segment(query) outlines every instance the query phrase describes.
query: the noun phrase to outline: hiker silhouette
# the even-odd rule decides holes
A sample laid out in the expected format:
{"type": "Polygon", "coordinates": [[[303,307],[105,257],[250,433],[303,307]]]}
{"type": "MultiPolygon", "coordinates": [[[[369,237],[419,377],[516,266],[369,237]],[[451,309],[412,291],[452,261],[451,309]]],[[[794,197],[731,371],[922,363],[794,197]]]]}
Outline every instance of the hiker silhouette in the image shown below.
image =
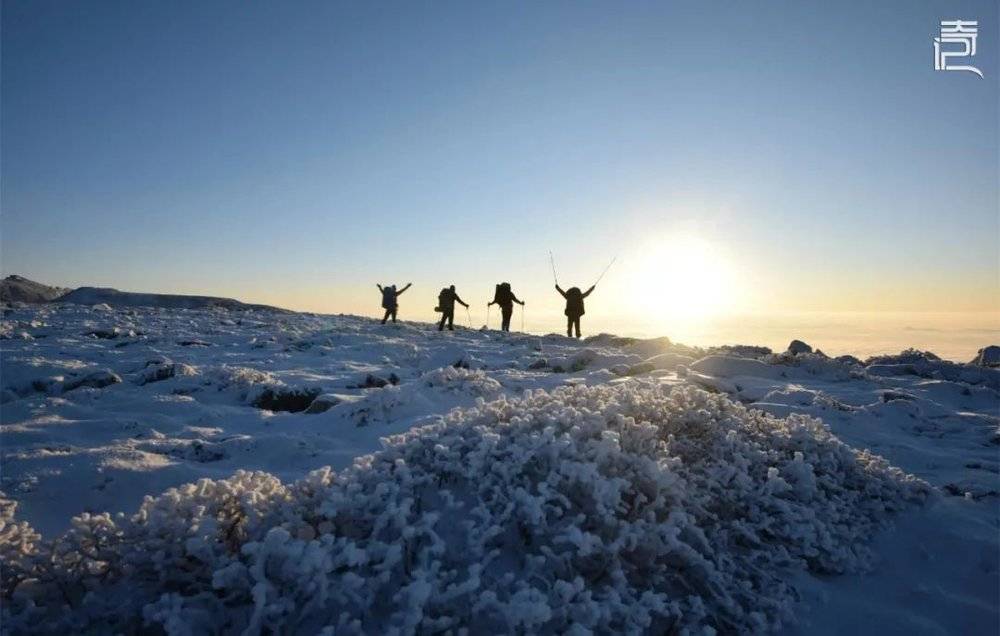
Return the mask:
{"type": "Polygon", "coordinates": [[[494,299],[487,306],[495,304],[500,305],[502,319],[501,330],[510,332],[510,322],[513,311],[513,304],[517,303],[523,306],[524,302],[520,300],[514,295],[508,282],[504,282],[496,285],[494,299]]]}
{"type": "Polygon", "coordinates": [[[456,302],[467,308],[470,306],[458,296],[455,290],[455,285],[450,286],[441,290],[438,299],[438,306],[436,310],[441,312],[442,316],[438,326],[438,330],[442,331],[446,322],[448,323],[448,329],[453,331],[454,313],[454,306],[456,302]]]}
{"type": "Polygon", "coordinates": [[[413,283],[409,283],[398,291],[395,285],[389,285],[384,287],[380,284],[376,284],[382,295],[382,308],[386,310],[380,324],[385,324],[390,317],[394,323],[396,322],[398,307],[398,296],[405,292],[413,283]]]}
{"type": "Polygon", "coordinates": [[[564,291],[557,283],[554,288],[566,299],[566,308],[564,312],[567,317],[567,337],[573,337],[573,329],[575,328],[575,338],[581,338],[580,320],[581,316],[585,314],[584,299],[592,293],[597,284],[591,286],[586,292],[582,292],[577,286],[564,291]]]}

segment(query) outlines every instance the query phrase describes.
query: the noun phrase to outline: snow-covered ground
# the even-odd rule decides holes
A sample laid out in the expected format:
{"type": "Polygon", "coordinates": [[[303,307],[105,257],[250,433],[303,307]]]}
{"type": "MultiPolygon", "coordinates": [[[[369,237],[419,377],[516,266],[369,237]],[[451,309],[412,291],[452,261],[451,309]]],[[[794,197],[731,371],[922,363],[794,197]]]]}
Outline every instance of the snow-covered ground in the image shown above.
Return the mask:
{"type": "Polygon", "coordinates": [[[10,631],[128,630],[157,623],[171,633],[263,631],[353,633],[567,632],[699,630],[928,634],[997,633],[1000,590],[1000,369],[947,362],[915,351],[864,361],[807,352],[774,354],[756,347],[701,348],[603,335],[586,340],[462,329],[441,333],[422,323],[380,325],[371,319],[270,312],[40,304],[5,310],[2,326],[2,445],[4,625],[10,631]]]}

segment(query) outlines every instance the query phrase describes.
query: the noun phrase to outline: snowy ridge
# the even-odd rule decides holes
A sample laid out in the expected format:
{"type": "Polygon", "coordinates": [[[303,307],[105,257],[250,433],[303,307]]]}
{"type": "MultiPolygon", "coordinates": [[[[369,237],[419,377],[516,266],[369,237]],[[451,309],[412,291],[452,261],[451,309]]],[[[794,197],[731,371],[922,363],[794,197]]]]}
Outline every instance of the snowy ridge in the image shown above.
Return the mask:
{"type": "Polygon", "coordinates": [[[788,568],[805,567],[820,573],[855,571],[869,563],[864,543],[892,512],[927,498],[931,487],[876,458],[843,445],[817,420],[799,415],[779,420],[692,387],[667,388],[645,382],[609,387],[570,387],[490,402],[450,413],[442,423],[414,429],[387,441],[387,448],[338,473],[325,469],[287,486],[265,473],[239,473],[229,480],[199,482],[148,500],[131,519],[103,514],[77,517],[71,530],[51,544],[31,544],[31,529],[17,525],[6,585],[23,585],[10,615],[11,624],[56,630],[131,630],[139,615],[175,634],[187,629],[230,633],[318,629],[337,624],[337,633],[420,633],[465,627],[478,632],[639,632],[708,627],[721,631],[772,629],[789,614],[792,593],[782,579],[788,568]],[[65,596],[81,598],[72,611],[62,609],[65,596]]]}
{"type": "Polygon", "coordinates": [[[114,307],[133,307],[137,306],[179,309],[206,309],[219,308],[229,310],[249,310],[286,312],[286,310],[266,305],[244,303],[233,299],[207,296],[129,292],[124,292],[113,288],[81,287],[59,296],[56,300],[60,302],[88,305],[105,304],[114,307]]]}

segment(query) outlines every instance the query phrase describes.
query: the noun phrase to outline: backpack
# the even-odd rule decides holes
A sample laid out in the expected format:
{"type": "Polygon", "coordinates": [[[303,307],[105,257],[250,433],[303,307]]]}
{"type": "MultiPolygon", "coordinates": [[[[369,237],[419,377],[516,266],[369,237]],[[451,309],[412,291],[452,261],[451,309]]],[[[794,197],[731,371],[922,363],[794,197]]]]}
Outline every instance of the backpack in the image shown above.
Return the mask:
{"type": "Polygon", "coordinates": [[[584,308],[583,295],[581,290],[576,286],[566,290],[566,304],[565,315],[570,316],[581,316],[585,313],[584,308]]]}
{"type": "Polygon", "coordinates": [[[443,312],[450,308],[454,308],[454,300],[452,296],[450,288],[443,288],[439,294],[438,299],[438,305],[434,310],[438,312],[443,312]]]}
{"type": "Polygon", "coordinates": [[[513,296],[509,283],[502,283],[496,285],[493,303],[503,306],[508,306],[512,304],[513,296]]]}
{"type": "Polygon", "coordinates": [[[382,291],[382,308],[387,309],[392,309],[396,307],[396,295],[395,290],[390,287],[384,287],[382,291]]]}

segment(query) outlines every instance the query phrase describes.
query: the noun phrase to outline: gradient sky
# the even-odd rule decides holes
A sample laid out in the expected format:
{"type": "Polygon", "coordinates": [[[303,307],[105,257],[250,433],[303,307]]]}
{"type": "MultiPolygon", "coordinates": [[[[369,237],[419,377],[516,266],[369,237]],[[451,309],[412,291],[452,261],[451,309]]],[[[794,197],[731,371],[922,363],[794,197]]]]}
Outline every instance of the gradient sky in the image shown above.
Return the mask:
{"type": "Polygon", "coordinates": [[[587,309],[590,318],[603,295],[605,317],[639,311],[635,281],[650,285],[699,270],[635,257],[690,236],[727,266],[732,311],[980,311],[1000,309],[998,197],[998,14],[995,0],[975,2],[500,2],[58,2],[18,0],[2,4],[2,211],[0,235],[1,269],[52,284],[113,286],[125,290],[215,294],[315,311],[378,313],[376,282],[415,283],[402,304],[406,317],[429,318],[439,287],[453,282],[467,299],[483,305],[499,280],[508,280],[538,315],[559,316],[560,300],[552,291],[547,250],[555,252],[563,282],[588,286],[613,255],[620,258],[587,309]],[[932,39],[942,18],[980,20],[978,64],[987,77],[933,70],[932,39]]]}

